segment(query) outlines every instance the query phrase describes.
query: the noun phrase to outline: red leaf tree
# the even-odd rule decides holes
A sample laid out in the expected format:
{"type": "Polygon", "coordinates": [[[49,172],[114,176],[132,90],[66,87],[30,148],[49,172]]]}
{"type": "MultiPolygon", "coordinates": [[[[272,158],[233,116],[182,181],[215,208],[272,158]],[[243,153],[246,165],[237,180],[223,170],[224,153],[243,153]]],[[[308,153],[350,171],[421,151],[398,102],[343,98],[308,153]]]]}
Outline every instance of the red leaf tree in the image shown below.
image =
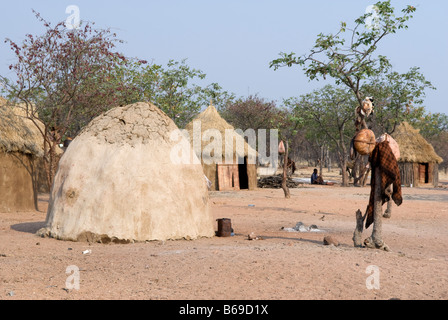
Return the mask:
{"type": "Polygon", "coordinates": [[[85,23],[77,30],[67,30],[63,21],[53,26],[41,17],[39,13],[33,11],[37,19],[42,22],[46,30],[44,34],[39,36],[27,35],[20,45],[10,39],[5,40],[10,46],[15,56],[15,61],[9,68],[13,74],[13,78],[0,77],[0,82],[10,99],[18,103],[18,106],[24,109],[26,115],[39,129],[44,141],[44,160],[48,186],[51,187],[56,172],[58,160],[56,154],[57,146],[68,136],[75,136],[83,126],[96,116],[113,107],[127,103],[133,102],[134,92],[131,82],[126,79],[126,67],[131,64],[142,64],[147,62],[128,59],[115,50],[120,41],[109,29],[95,29],[92,23],[85,23]]]}

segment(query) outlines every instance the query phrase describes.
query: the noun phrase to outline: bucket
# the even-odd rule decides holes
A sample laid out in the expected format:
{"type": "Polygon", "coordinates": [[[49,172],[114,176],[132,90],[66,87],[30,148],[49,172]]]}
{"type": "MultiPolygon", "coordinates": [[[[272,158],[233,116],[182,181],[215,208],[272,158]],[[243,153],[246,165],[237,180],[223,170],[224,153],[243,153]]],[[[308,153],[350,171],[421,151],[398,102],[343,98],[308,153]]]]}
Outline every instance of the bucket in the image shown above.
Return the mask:
{"type": "Polygon", "coordinates": [[[218,225],[217,237],[230,237],[232,232],[231,223],[231,219],[225,218],[221,218],[223,219],[217,219],[218,225]]]}

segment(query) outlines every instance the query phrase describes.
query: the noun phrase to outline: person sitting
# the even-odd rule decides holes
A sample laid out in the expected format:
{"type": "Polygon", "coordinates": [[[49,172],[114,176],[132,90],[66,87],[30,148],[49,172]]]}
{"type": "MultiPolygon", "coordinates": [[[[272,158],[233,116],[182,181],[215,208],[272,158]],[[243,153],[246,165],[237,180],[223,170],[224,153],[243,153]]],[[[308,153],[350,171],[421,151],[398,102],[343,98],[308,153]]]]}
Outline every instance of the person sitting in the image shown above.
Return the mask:
{"type": "Polygon", "coordinates": [[[327,185],[327,183],[323,180],[322,176],[319,176],[318,173],[317,169],[314,169],[313,173],[311,177],[311,184],[327,185]]]}
{"type": "Polygon", "coordinates": [[[318,174],[318,170],[316,169],[314,169],[313,174],[311,176],[311,184],[317,184],[318,174]]]}

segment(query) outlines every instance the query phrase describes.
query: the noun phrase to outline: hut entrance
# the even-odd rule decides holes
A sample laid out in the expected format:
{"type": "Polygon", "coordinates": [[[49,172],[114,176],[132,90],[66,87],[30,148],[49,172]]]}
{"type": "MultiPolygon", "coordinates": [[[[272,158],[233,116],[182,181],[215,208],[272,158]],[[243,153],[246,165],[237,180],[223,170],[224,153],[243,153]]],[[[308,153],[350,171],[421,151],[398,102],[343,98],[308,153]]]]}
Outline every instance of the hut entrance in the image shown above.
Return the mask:
{"type": "Polygon", "coordinates": [[[429,164],[427,163],[419,163],[419,182],[422,183],[429,183],[429,164]]]}
{"type": "Polygon", "coordinates": [[[244,163],[238,165],[239,181],[239,185],[240,189],[249,189],[249,180],[247,172],[247,157],[244,157],[244,163]]]}

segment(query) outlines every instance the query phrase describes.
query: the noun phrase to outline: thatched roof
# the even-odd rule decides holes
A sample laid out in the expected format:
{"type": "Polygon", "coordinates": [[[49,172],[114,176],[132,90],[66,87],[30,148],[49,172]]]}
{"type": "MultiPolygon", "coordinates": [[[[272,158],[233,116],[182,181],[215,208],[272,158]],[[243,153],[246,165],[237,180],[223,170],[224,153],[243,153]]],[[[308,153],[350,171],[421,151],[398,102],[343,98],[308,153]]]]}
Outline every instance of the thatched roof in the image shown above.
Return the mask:
{"type": "Polygon", "coordinates": [[[31,121],[23,116],[20,109],[8,103],[6,99],[0,97],[0,151],[7,152],[17,152],[27,154],[31,154],[39,157],[43,157],[43,139],[39,132],[39,131],[31,121]]]}
{"type": "MultiPolygon", "coordinates": [[[[198,141],[202,141],[202,145],[201,150],[211,142],[203,141],[202,140],[205,131],[210,130],[218,130],[222,138],[222,154],[224,158],[227,150],[232,152],[231,156],[237,156],[241,158],[248,156],[256,157],[257,153],[245,140],[241,135],[236,132],[234,127],[221,117],[215,107],[211,104],[208,108],[193,119],[186,127],[189,134],[190,142],[193,143],[193,140],[198,141]],[[195,130],[193,133],[194,125],[198,121],[200,120],[201,132],[195,130]],[[234,139],[226,139],[226,130],[233,133],[234,139]],[[244,150],[238,148],[239,144],[244,146],[244,150]]],[[[213,131],[208,131],[211,135],[213,131]]]]}
{"type": "Polygon", "coordinates": [[[400,124],[392,135],[392,136],[397,142],[400,148],[400,157],[399,162],[424,163],[440,163],[444,160],[439,156],[438,156],[434,150],[433,146],[425,140],[418,130],[414,128],[407,122],[404,122],[400,124]]]}

